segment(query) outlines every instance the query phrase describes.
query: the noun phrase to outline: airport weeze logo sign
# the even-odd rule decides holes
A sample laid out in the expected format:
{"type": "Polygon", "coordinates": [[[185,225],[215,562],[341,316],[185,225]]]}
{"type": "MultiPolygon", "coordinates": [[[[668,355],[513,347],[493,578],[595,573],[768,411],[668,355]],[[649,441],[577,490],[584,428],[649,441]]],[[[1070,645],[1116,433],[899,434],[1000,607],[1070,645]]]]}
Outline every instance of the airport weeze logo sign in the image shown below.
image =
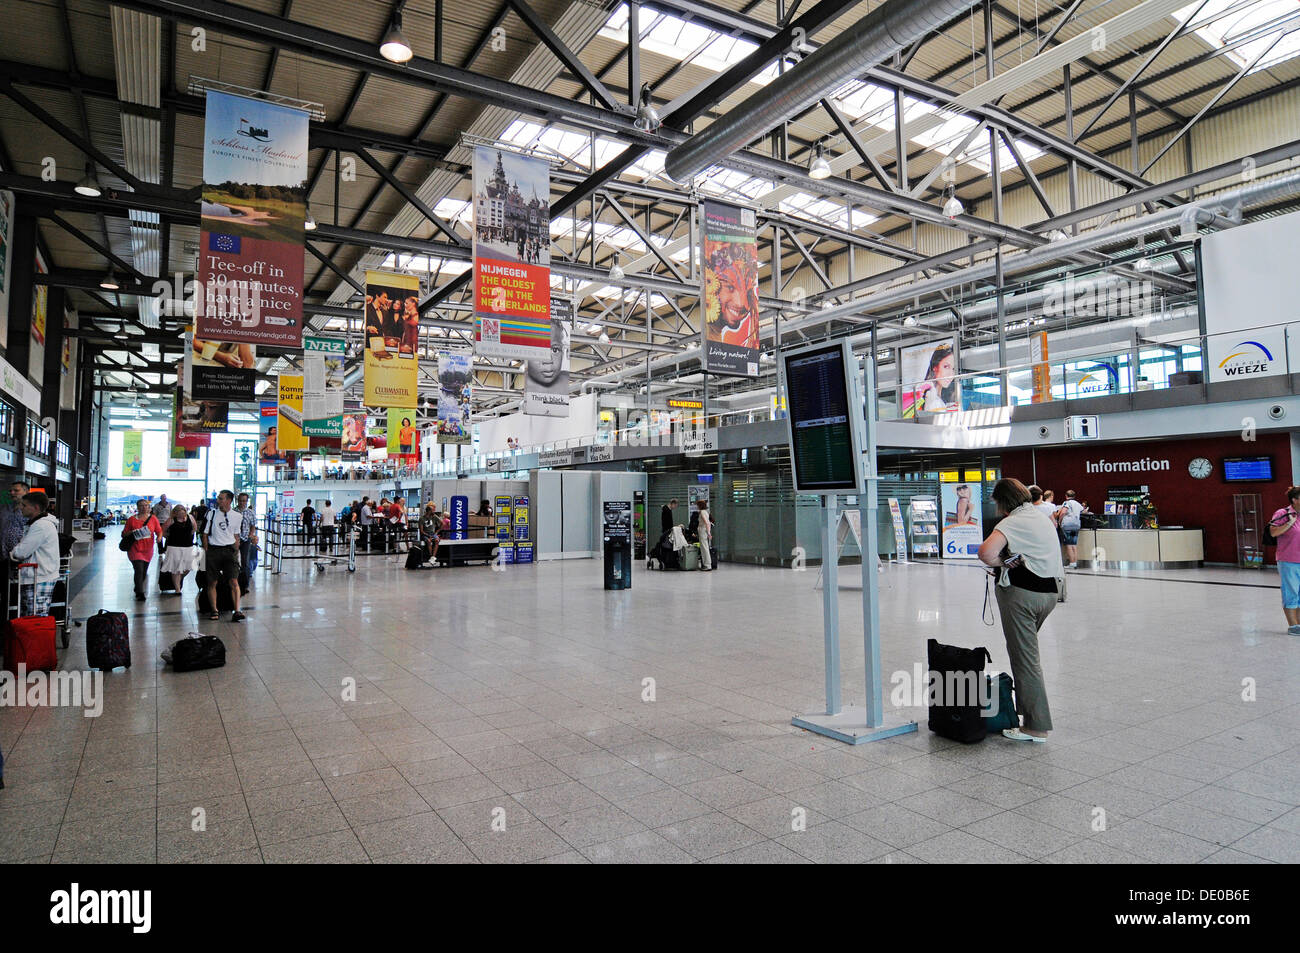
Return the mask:
{"type": "Polygon", "coordinates": [[[1256,341],[1248,340],[1236,343],[1233,351],[1219,362],[1218,367],[1227,376],[1244,376],[1268,373],[1274,357],[1268,348],[1256,341]]]}
{"type": "Polygon", "coordinates": [[[1209,371],[1209,380],[1216,383],[1287,374],[1287,347],[1284,330],[1280,328],[1258,328],[1249,333],[1249,337],[1238,337],[1234,334],[1210,335],[1206,365],[1209,371]]]}

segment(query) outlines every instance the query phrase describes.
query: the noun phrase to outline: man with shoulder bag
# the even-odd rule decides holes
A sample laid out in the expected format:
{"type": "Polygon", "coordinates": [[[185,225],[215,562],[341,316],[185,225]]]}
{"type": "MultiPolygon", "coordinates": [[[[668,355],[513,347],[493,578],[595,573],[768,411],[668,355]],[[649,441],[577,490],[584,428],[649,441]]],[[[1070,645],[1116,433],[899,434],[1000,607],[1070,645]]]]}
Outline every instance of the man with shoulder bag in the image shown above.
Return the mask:
{"type": "Polygon", "coordinates": [[[233,494],[230,490],[222,490],[218,496],[217,507],[209,510],[202,535],[202,543],[205,556],[205,569],[208,579],[208,593],[210,605],[210,620],[219,620],[218,599],[218,583],[223,582],[229,586],[233,603],[232,622],[244,622],[245,616],[240,610],[240,535],[242,519],[239,513],[232,510],[233,494]]]}

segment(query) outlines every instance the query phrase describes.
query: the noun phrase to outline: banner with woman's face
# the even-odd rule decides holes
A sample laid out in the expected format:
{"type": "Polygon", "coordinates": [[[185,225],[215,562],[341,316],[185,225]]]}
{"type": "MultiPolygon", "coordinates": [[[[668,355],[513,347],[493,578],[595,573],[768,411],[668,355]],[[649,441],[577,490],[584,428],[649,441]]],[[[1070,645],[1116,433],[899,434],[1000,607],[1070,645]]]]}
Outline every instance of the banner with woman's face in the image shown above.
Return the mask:
{"type": "Polygon", "coordinates": [[[757,377],[760,353],[758,271],[755,211],[706,199],[701,205],[703,218],[702,287],[704,365],[710,373],[757,377]]]}
{"type": "Polygon", "coordinates": [[[959,365],[958,342],[955,336],[949,340],[922,344],[900,349],[899,358],[902,377],[901,398],[901,417],[910,419],[926,414],[957,412],[962,409],[961,382],[957,375],[959,365]]]}

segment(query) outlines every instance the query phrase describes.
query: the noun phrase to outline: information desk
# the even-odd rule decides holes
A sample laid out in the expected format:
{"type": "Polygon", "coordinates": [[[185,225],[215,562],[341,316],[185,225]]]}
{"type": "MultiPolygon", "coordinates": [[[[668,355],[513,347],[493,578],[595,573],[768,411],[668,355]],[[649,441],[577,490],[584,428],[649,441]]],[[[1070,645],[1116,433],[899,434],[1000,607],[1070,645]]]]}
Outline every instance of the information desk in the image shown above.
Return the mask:
{"type": "Polygon", "coordinates": [[[494,539],[440,539],[437,551],[437,561],[444,566],[464,565],[470,562],[481,561],[489,565],[494,558],[498,549],[498,540],[494,539]]]}
{"type": "Polygon", "coordinates": [[[1196,568],[1203,565],[1204,557],[1203,528],[1165,527],[1158,529],[1115,529],[1111,528],[1080,530],[1078,540],[1078,567],[1083,568],[1112,569],[1167,569],[1196,568]]]}

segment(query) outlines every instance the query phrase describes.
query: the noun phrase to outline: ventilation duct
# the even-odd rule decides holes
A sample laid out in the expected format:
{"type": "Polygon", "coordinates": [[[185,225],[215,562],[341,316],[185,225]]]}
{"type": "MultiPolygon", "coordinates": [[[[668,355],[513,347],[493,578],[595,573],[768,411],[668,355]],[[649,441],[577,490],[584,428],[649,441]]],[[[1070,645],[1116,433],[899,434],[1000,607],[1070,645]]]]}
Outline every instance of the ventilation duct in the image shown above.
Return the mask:
{"type": "Polygon", "coordinates": [[[709,166],[738,150],[789,117],[796,116],[869,67],[881,63],[975,5],[974,0],[890,0],[842,32],[782,76],[709,125],[705,130],[670,150],[665,161],[665,171],[674,180],[683,184],[709,166]]]}

